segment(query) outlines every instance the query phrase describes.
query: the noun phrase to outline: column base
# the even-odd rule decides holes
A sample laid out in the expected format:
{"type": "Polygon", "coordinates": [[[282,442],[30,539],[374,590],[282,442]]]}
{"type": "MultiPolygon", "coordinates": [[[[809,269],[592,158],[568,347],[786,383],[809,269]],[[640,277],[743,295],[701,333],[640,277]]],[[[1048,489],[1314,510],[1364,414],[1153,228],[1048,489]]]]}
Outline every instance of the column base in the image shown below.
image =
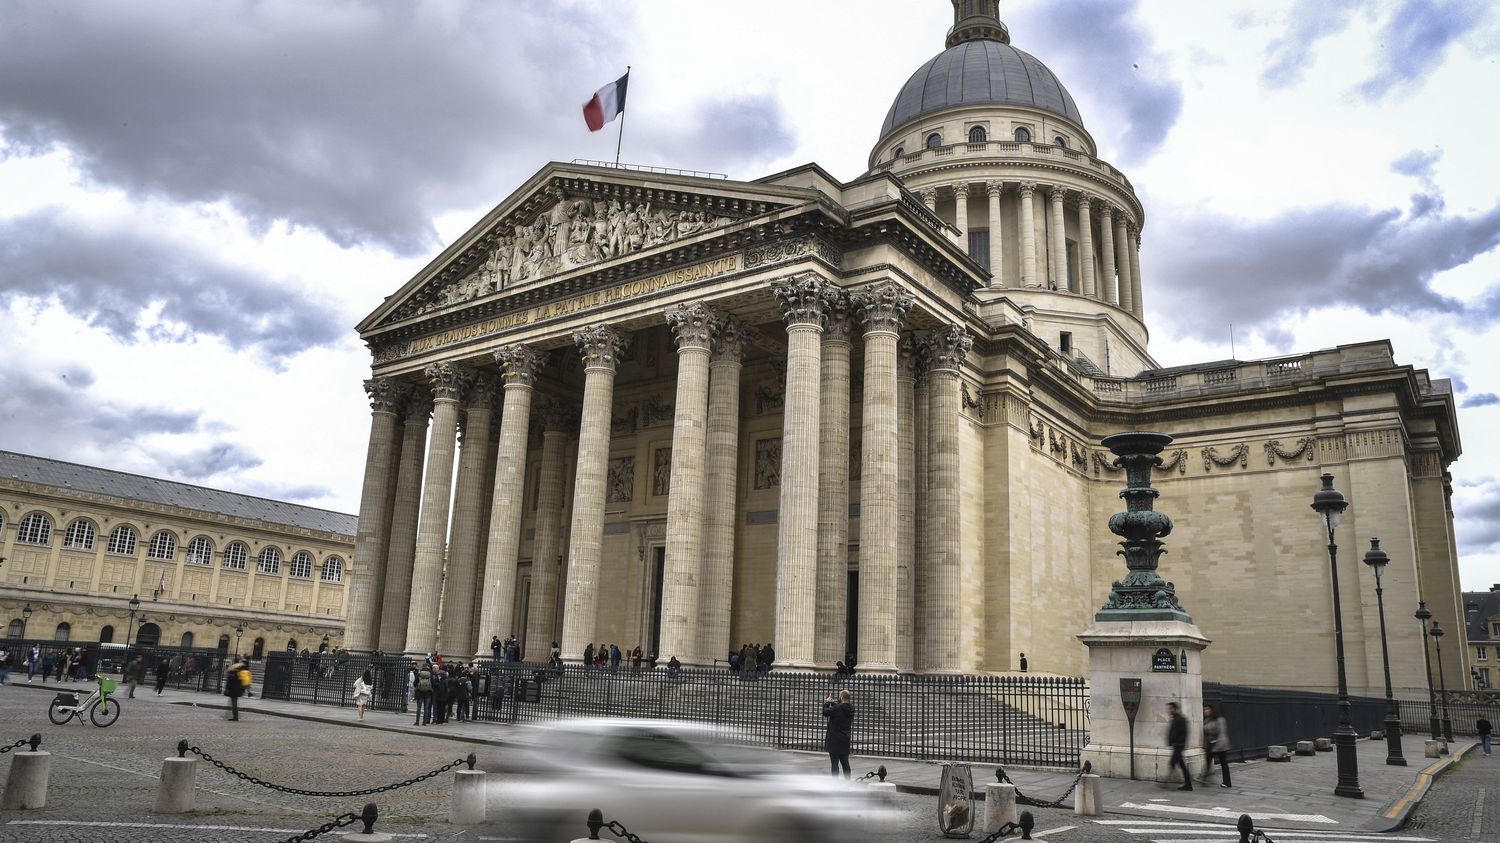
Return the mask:
{"type": "MultiPolygon", "coordinates": [[[[1138,726],[1136,735],[1137,741],[1134,752],[1135,780],[1165,782],[1174,781],[1181,775],[1170,766],[1171,749],[1159,746],[1141,746],[1142,740],[1151,741],[1156,739],[1138,726]]],[[[1116,778],[1129,778],[1131,774],[1131,751],[1129,745],[1111,745],[1090,743],[1082,751],[1079,761],[1091,763],[1094,774],[1116,778]]],[[[1206,753],[1200,748],[1184,751],[1184,760],[1190,771],[1201,770],[1206,753]]]]}
{"type": "Polygon", "coordinates": [[[857,663],[855,670],[856,675],[874,674],[879,675],[892,675],[900,672],[894,663],[877,663],[873,664],[857,663]]]}

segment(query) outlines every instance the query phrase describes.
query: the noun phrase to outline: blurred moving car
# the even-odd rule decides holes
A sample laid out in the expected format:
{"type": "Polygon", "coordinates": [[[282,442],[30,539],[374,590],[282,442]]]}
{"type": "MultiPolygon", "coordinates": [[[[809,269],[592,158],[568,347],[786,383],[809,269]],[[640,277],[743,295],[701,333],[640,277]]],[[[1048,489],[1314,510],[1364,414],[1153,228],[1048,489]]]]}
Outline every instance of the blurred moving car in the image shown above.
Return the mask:
{"type": "Polygon", "coordinates": [[[602,809],[605,821],[618,821],[632,833],[653,843],[721,841],[728,843],[819,843],[868,839],[882,811],[867,789],[840,779],[798,773],[781,753],[753,746],[742,736],[698,724],[673,721],[600,719],[565,721],[536,729],[531,746],[517,760],[525,775],[504,785],[503,800],[509,807],[502,821],[514,839],[550,843],[588,837],[585,819],[592,808],[602,809]]]}

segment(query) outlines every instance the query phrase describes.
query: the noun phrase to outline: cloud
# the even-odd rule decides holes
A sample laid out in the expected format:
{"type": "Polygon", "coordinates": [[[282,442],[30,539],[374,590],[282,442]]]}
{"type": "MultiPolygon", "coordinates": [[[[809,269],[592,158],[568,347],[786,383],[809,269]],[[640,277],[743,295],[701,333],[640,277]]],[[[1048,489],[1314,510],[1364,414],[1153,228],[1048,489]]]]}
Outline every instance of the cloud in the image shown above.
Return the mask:
{"type": "Polygon", "coordinates": [[[1168,77],[1168,60],[1154,45],[1151,35],[1136,18],[1138,3],[1115,0],[1084,0],[1065,4],[1031,4],[1003,14],[1015,36],[1017,45],[1041,58],[1061,79],[1088,80],[1087,87],[1069,91],[1079,100],[1085,123],[1095,134],[1101,149],[1116,149],[1122,163],[1145,160],[1161,145],[1179,118],[1183,99],[1179,82],[1168,77]]]}
{"type": "Polygon", "coordinates": [[[1461,484],[1455,488],[1453,499],[1454,503],[1455,531],[1464,554],[1500,552],[1500,482],[1490,476],[1479,480],[1461,484]]]}
{"type": "Polygon", "coordinates": [[[1268,42],[1266,48],[1267,63],[1261,75],[1262,82],[1272,87],[1284,87],[1297,83],[1314,60],[1316,47],[1322,40],[1337,34],[1347,28],[1355,13],[1367,4],[1364,0],[1315,0],[1296,4],[1283,33],[1268,42]]]}
{"type": "Polygon", "coordinates": [[[1444,54],[1452,43],[1482,22],[1489,13],[1483,0],[1405,0],[1386,20],[1377,38],[1381,48],[1375,65],[1376,69],[1359,87],[1360,93],[1369,100],[1378,101],[1393,91],[1414,83],[1442,64],[1444,54]]]}
{"type": "Polygon", "coordinates": [[[704,161],[703,166],[733,171],[752,168],[757,164],[772,161],[795,148],[796,138],[778,101],[771,95],[757,94],[723,99],[701,104],[687,126],[674,128],[687,130],[663,133],[649,131],[646,143],[656,161],[704,161]]]}
{"type": "Polygon", "coordinates": [[[1461,405],[1465,408],[1478,408],[1500,404],[1500,395],[1493,393],[1478,393],[1470,396],[1465,399],[1461,405]]]}
{"type": "Polygon", "coordinates": [[[264,463],[262,459],[241,446],[223,442],[219,442],[184,453],[158,452],[155,460],[167,476],[190,482],[200,482],[211,477],[256,468],[264,463]]]}
{"type": "Polygon", "coordinates": [[[347,333],[344,316],[279,279],[272,279],[199,250],[199,245],[172,237],[153,226],[134,221],[83,220],[57,208],[50,208],[0,222],[0,301],[17,296],[59,301],[71,314],[127,342],[143,339],[178,339],[185,335],[215,335],[234,348],[254,347],[275,358],[334,341],[347,333]],[[144,325],[150,328],[145,338],[138,335],[144,325]]]}
{"type": "Polygon", "coordinates": [[[13,365],[0,370],[0,427],[7,449],[74,462],[97,464],[108,455],[110,463],[119,466],[133,462],[140,442],[155,436],[192,433],[198,428],[199,416],[193,412],[149,406],[131,406],[100,398],[89,390],[95,376],[75,363],[59,370],[25,365],[13,365]]]}

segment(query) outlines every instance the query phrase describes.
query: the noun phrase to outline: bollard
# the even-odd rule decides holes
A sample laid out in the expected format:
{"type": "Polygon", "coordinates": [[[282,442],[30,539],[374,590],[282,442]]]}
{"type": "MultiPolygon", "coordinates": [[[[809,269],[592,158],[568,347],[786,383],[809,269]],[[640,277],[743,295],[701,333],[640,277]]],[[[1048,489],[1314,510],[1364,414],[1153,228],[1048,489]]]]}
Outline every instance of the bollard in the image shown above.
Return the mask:
{"type": "Polygon", "coordinates": [[[484,823],[487,817],[485,781],[486,775],[483,770],[456,770],[450,804],[449,822],[456,825],[476,825],[484,823]]]}
{"type": "Polygon", "coordinates": [[[1328,752],[1333,750],[1332,740],[1329,738],[1317,738],[1314,742],[1315,751],[1320,752],[1328,752]]]}
{"type": "Polygon", "coordinates": [[[1102,789],[1100,777],[1095,774],[1084,774],[1080,778],[1076,792],[1075,801],[1075,814],[1082,816],[1102,816],[1102,789]]]}
{"type": "Polygon", "coordinates": [[[1268,747],[1268,760],[1276,762],[1290,762],[1292,757],[1285,745],[1275,744],[1268,747]]]}
{"type": "MultiPolygon", "coordinates": [[[[12,752],[13,759],[0,803],[0,810],[22,810],[46,807],[48,782],[50,774],[50,752],[34,750],[12,752]]],[[[40,742],[33,736],[35,746],[40,742]]]]}
{"type": "Polygon", "coordinates": [[[1295,751],[1297,755],[1308,756],[1315,755],[1314,741],[1297,741],[1295,751]]]}
{"type": "Polygon", "coordinates": [[[877,802],[883,806],[888,807],[892,806],[896,803],[897,786],[892,782],[872,782],[867,786],[870,791],[877,802]]]}
{"type": "Polygon", "coordinates": [[[996,782],[985,784],[985,805],[983,830],[987,835],[992,834],[1008,823],[1018,823],[1015,785],[1008,783],[996,782]]]}
{"type": "Polygon", "coordinates": [[[596,808],[590,810],[587,820],[587,826],[591,832],[587,838],[577,838],[571,843],[586,843],[593,840],[600,840],[599,832],[605,826],[602,811],[596,808]]]}
{"type": "Polygon", "coordinates": [[[392,835],[387,833],[374,831],[374,824],[378,818],[378,809],[374,803],[367,803],[361,812],[360,821],[365,826],[361,832],[355,832],[345,833],[342,839],[359,843],[390,843],[395,839],[392,835]]]}
{"type": "Polygon", "coordinates": [[[1424,755],[1428,758],[1437,758],[1441,757],[1442,751],[1442,742],[1434,740],[1426,740],[1424,743],[1424,755]]]}
{"type": "Polygon", "coordinates": [[[1029,811],[1021,812],[1018,824],[1022,830],[1021,840],[1029,840],[1033,839],[1031,833],[1035,825],[1034,815],[1029,811]]]}
{"type": "Polygon", "coordinates": [[[1249,814],[1241,814],[1237,822],[1237,830],[1240,836],[1240,843],[1249,843],[1254,829],[1253,821],[1249,814]]]}
{"type": "Polygon", "coordinates": [[[164,759],[159,783],[152,812],[158,814],[175,814],[192,812],[195,808],[195,782],[198,759],[178,757],[164,759]]]}

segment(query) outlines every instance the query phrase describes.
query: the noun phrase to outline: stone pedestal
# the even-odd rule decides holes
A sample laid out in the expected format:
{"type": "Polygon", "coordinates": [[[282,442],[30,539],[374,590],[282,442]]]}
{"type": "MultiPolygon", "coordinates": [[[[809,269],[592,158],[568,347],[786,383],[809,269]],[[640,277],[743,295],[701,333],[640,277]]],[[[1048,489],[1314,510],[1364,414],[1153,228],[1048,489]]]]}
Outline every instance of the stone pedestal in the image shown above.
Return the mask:
{"type": "Polygon", "coordinates": [[[45,751],[30,752],[18,750],[13,752],[9,773],[0,802],[0,810],[26,810],[46,807],[48,782],[50,774],[50,753],[45,751]]]}
{"type": "Polygon", "coordinates": [[[1078,637],[1089,649],[1091,700],[1091,738],[1080,759],[1092,763],[1094,772],[1108,777],[1130,777],[1130,728],[1120,696],[1121,678],[1140,678],[1142,694],[1134,731],[1136,777],[1141,780],[1167,781],[1172,775],[1170,765],[1171,748],[1165,743],[1169,719],[1166,703],[1177,702],[1189,722],[1186,760],[1190,769],[1201,769],[1204,752],[1201,746],[1203,694],[1200,654],[1210,643],[1193,623],[1175,620],[1143,620],[1135,621],[1095,621],[1078,637]],[[1166,649],[1177,658],[1177,672],[1152,672],[1153,660],[1160,649],[1166,649]],[[1187,652],[1186,672],[1181,669],[1181,654],[1187,652]]]}
{"type": "Polygon", "coordinates": [[[195,807],[195,781],[198,762],[196,758],[183,758],[173,757],[164,759],[157,792],[152,810],[152,814],[175,814],[192,812],[195,807]]]}
{"type": "Polygon", "coordinates": [[[478,825],[485,822],[487,814],[485,781],[487,776],[483,770],[458,770],[455,775],[450,803],[450,823],[457,825],[478,825]]]}
{"type": "Polygon", "coordinates": [[[985,807],[982,831],[986,834],[992,834],[1008,823],[1018,823],[1016,789],[1013,784],[993,782],[985,785],[984,791],[985,807]]]}
{"type": "Polygon", "coordinates": [[[1080,779],[1074,796],[1075,808],[1075,814],[1081,816],[1101,816],[1103,812],[1102,791],[1100,776],[1096,774],[1084,774],[1080,779]]]}

